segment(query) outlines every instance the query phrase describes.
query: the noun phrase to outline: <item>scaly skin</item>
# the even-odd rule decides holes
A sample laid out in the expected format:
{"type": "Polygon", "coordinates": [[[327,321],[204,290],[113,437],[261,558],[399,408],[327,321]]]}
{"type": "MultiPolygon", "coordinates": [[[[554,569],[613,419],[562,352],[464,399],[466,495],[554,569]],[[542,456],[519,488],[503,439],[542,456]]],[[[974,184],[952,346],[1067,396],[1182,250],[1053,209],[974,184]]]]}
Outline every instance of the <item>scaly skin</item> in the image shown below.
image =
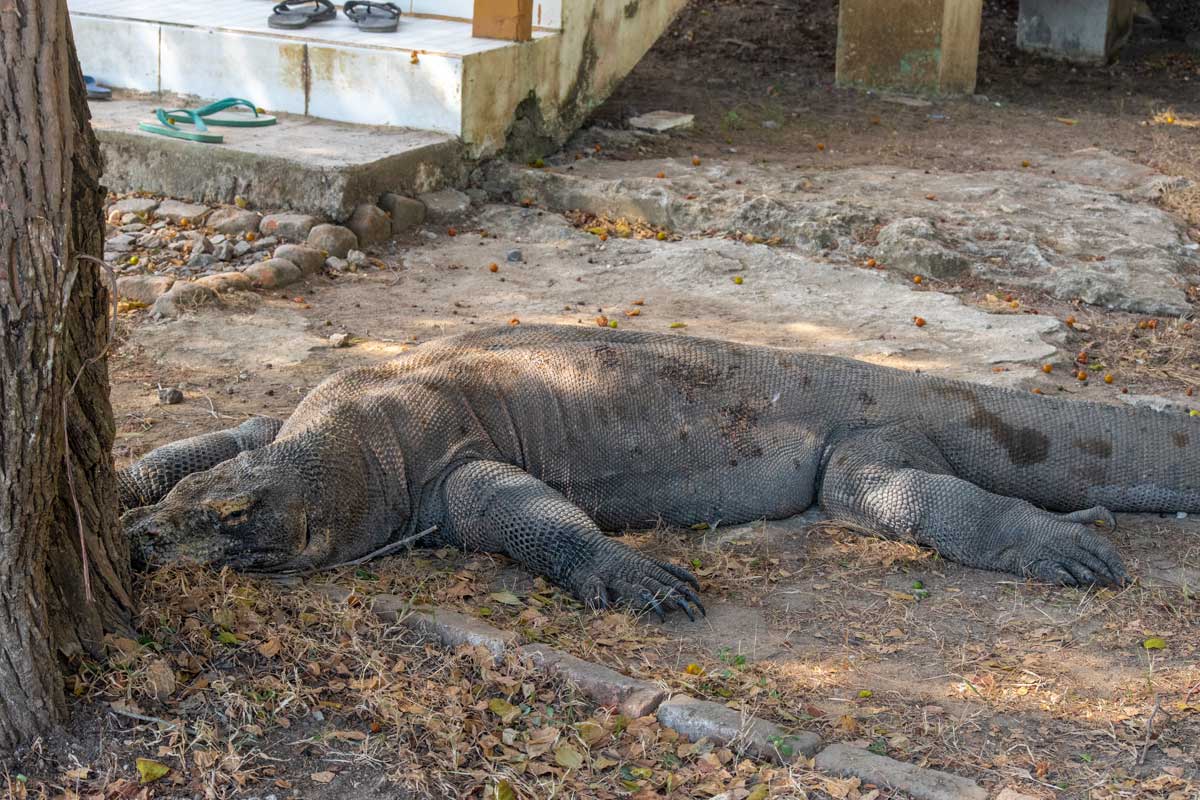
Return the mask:
{"type": "Polygon", "coordinates": [[[1119,556],[1096,526],[1111,528],[1113,511],[1200,512],[1200,424],[1183,416],[1044,397],[934,378],[842,359],[679,336],[556,326],[522,326],[473,332],[428,343],[388,364],[339,372],[310,393],[269,444],[182,479],[155,505],[128,511],[124,522],[145,561],[185,558],[265,572],[315,569],[361,557],[433,525],[438,531],[428,542],[504,553],[593,604],[626,603],[654,610],[699,607],[695,579],[680,567],[658,562],[603,536],[600,531],[703,522],[728,524],[792,516],[817,501],[830,514],[882,535],[909,537],[963,563],[1067,584],[1120,583],[1129,579],[1119,556]]]}

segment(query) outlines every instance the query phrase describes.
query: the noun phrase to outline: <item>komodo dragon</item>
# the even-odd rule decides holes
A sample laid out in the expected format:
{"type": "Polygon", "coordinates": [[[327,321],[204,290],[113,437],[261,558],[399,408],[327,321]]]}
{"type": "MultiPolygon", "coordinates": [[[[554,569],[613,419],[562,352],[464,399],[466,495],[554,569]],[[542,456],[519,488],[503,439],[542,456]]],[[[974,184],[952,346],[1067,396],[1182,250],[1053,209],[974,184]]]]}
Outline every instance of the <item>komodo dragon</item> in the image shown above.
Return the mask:
{"type": "Polygon", "coordinates": [[[276,433],[277,421],[256,418],[231,431],[203,435],[153,451],[121,474],[123,502],[130,508],[123,521],[143,563],[185,558],[257,572],[304,571],[351,561],[436,526],[424,543],[503,553],[599,608],[618,601],[654,611],[702,609],[691,573],[627,547],[600,531],[789,517],[817,502],[831,516],[884,536],[909,538],[965,565],[1009,572],[1063,584],[1124,583],[1129,577],[1116,550],[1094,527],[1114,525],[1109,509],[1134,512],[1200,512],[1200,425],[1184,416],[1046,397],[915,374],[845,359],[682,336],[575,327],[523,325],[468,333],[429,342],[386,364],[343,370],[314,389],[276,433]]]}

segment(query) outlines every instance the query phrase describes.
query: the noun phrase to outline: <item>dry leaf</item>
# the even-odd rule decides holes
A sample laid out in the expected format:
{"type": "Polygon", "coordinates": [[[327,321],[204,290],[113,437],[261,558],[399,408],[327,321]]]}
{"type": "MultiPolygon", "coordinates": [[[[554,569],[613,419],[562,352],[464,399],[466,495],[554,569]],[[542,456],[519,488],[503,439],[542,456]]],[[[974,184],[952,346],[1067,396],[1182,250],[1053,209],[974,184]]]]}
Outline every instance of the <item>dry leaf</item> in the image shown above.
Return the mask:
{"type": "Polygon", "coordinates": [[[136,758],[136,768],[139,775],[140,784],[148,784],[158,780],[170,773],[171,768],[165,764],[153,760],[141,758],[136,758]]]}
{"type": "Polygon", "coordinates": [[[336,776],[334,772],[324,771],[311,774],[310,777],[312,781],[322,784],[327,784],[332,782],[336,776]]]}
{"type": "Polygon", "coordinates": [[[568,769],[577,769],[583,766],[583,756],[576,748],[568,744],[564,744],[555,750],[555,761],[558,765],[568,769]]]}

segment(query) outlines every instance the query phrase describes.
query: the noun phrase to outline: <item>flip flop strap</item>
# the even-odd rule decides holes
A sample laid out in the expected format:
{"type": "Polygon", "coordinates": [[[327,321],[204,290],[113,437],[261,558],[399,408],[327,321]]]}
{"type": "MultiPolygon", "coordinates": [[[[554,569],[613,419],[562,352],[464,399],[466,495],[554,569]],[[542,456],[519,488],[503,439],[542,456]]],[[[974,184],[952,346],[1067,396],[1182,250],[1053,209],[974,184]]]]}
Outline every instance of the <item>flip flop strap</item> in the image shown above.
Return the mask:
{"type": "Polygon", "coordinates": [[[402,14],[401,9],[391,2],[380,3],[373,0],[350,0],[343,5],[343,13],[349,18],[356,21],[363,17],[369,16],[377,9],[384,14],[398,19],[402,14]]]}
{"type": "Polygon", "coordinates": [[[316,7],[311,11],[298,12],[314,15],[332,10],[336,13],[336,9],[330,0],[284,0],[273,7],[273,12],[277,14],[298,13],[294,6],[302,5],[311,3],[316,7]]]}
{"type": "Polygon", "coordinates": [[[197,114],[203,117],[218,113],[227,109],[237,107],[245,107],[252,111],[256,117],[260,114],[256,105],[245,99],[231,97],[219,100],[202,107],[196,110],[197,114]]]}
{"type": "Polygon", "coordinates": [[[177,123],[171,118],[171,115],[184,115],[190,117],[197,132],[205,132],[209,129],[198,113],[189,109],[178,109],[166,110],[159,108],[155,110],[155,115],[162,124],[168,127],[175,127],[177,123]]]}

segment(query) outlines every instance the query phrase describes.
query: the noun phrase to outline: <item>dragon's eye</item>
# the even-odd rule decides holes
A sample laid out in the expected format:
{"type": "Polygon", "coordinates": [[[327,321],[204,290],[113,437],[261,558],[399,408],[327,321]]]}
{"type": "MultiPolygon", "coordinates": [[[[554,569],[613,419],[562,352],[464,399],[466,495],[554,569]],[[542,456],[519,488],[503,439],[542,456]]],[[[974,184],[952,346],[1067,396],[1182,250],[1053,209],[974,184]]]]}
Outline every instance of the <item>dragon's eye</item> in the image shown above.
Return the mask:
{"type": "Polygon", "coordinates": [[[230,522],[235,523],[241,520],[253,504],[253,499],[248,495],[241,495],[226,499],[207,500],[205,504],[210,510],[214,511],[219,519],[223,522],[230,522]]]}

